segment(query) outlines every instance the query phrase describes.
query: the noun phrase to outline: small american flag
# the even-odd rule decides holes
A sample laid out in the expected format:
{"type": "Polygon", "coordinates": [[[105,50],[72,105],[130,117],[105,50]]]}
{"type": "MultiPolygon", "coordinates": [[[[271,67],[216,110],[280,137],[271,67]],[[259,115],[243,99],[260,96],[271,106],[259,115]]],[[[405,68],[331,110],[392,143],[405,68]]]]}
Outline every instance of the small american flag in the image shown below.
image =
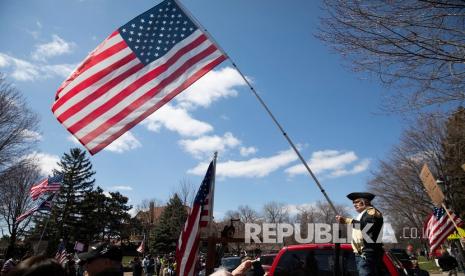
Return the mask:
{"type": "Polygon", "coordinates": [[[64,241],[61,241],[59,245],[56,253],[54,258],[61,264],[63,264],[67,259],[67,253],[64,241]]]}
{"type": "Polygon", "coordinates": [[[30,194],[32,199],[35,200],[41,196],[39,195],[41,195],[48,192],[56,192],[60,190],[61,189],[61,185],[63,181],[63,174],[58,174],[51,177],[49,177],[36,184],[31,187],[30,194]]]}
{"type": "Polygon", "coordinates": [[[142,254],[145,252],[145,236],[144,234],[143,240],[142,240],[140,245],[139,246],[136,250],[138,252],[142,254]]]}
{"type": "MultiPolygon", "coordinates": [[[[425,224],[424,229],[425,237],[428,238],[430,246],[430,252],[434,252],[444,241],[449,235],[455,231],[455,227],[454,224],[446,213],[445,209],[441,207],[440,208],[434,207],[433,212],[428,219],[425,224]]],[[[462,225],[462,220],[452,212],[450,212],[452,218],[457,225],[462,225]]]]}
{"type": "Polygon", "coordinates": [[[214,184],[215,164],[215,159],[210,164],[200,187],[195,198],[192,208],[179,238],[176,250],[176,255],[177,271],[176,275],[181,276],[189,276],[194,275],[196,264],[200,239],[200,229],[208,226],[208,222],[211,217],[210,212],[212,211],[211,204],[213,195],[212,192],[212,188],[214,184]]]}
{"type": "Polygon", "coordinates": [[[50,211],[52,206],[52,201],[54,197],[54,194],[52,194],[41,202],[36,206],[28,210],[27,211],[16,218],[16,222],[18,223],[35,213],[37,211],[50,211]]]}
{"type": "Polygon", "coordinates": [[[165,104],[227,58],[224,55],[207,36],[178,5],[175,0],[166,0],[138,16],[115,31],[92,52],[87,57],[62,84],[57,91],[52,111],[59,121],[71,133],[93,154],[97,153],[145,118],[165,104]]]}

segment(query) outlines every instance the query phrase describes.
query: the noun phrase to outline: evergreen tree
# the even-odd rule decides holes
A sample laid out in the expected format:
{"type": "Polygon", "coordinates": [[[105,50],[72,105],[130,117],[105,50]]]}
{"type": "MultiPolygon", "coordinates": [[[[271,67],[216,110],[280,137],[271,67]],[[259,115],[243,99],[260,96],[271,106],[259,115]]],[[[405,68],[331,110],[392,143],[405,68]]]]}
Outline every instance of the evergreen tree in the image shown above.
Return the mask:
{"type": "Polygon", "coordinates": [[[446,136],[443,145],[443,153],[445,164],[444,172],[445,171],[444,187],[448,205],[452,207],[459,216],[463,218],[465,217],[465,172],[461,167],[465,162],[465,108],[459,107],[448,119],[446,123],[446,136]]]}
{"type": "Polygon", "coordinates": [[[57,197],[53,208],[51,220],[49,223],[49,234],[52,242],[50,246],[55,246],[61,238],[68,243],[72,244],[76,241],[81,241],[86,238],[84,228],[90,224],[82,220],[84,209],[83,201],[86,194],[92,191],[93,187],[95,181],[93,177],[95,173],[92,169],[92,165],[85,152],[78,148],[72,148],[69,153],[65,153],[58,164],[60,169],[54,171],[54,174],[63,174],[64,178],[61,190],[57,197]]]}
{"type": "Polygon", "coordinates": [[[159,223],[156,226],[154,230],[153,239],[150,244],[152,244],[155,251],[161,253],[165,253],[174,252],[176,247],[176,243],[183,228],[186,220],[187,216],[186,206],[184,206],[179,196],[175,193],[166,206],[161,215],[159,223]]]}

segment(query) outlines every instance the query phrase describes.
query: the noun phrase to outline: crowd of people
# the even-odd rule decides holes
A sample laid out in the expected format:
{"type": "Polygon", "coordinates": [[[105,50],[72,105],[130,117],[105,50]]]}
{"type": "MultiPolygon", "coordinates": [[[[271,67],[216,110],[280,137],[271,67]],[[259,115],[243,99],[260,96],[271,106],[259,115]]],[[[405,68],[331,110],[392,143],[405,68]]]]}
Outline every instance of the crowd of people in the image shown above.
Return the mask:
{"type": "Polygon", "coordinates": [[[149,254],[145,256],[142,260],[138,257],[134,257],[130,263],[132,271],[134,276],[143,276],[141,275],[150,276],[155,276],[153,275],[162,276],[175,276],[176,266],[175,258],[171,255],[157,256],[153,256],[149,254]]]}

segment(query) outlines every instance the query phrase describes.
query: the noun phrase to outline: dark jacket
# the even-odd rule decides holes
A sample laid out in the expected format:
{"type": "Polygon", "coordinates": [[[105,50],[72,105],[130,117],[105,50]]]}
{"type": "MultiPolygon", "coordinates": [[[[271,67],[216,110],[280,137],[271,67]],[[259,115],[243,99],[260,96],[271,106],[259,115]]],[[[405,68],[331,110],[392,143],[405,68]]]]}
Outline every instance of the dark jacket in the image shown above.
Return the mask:
{"type": "Polygon", "coordinates": [[[456,259],[448,254],[443,254],[442,256],[438,258],[438,262],[440,267],[443,271],[449,271],[456,268],[458,265],[456,259]]]}
{"type": "Polygon", "coordinates": [[[359,221],[355,219],[351,219],[347,221],[353,225],[352,241],[352,245],[355,252],[361,254],[367,252],[381,252],[383,251],[382,247],[383,245],[381,242],[377,243],[378,239],[381,240],[382,236],[381,232],[383,224],[383,217],[380,211],[370,205],[365,211],[359,221]],[[363,232],[366,233],[367,237],[362,237],[362,230],[366,227],[371,227],[366,231],[363,232]]]}

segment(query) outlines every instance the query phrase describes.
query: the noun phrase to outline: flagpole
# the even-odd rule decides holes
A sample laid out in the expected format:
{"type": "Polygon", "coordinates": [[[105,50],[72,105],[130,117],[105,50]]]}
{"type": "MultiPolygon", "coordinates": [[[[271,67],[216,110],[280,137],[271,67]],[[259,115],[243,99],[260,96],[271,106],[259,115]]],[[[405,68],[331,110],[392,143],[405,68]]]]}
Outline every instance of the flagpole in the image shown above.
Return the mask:
{"type": "Polygon", "coordinates": [[[209,222],[209,228],[208,230],[209,236],[212,236],[213,232],[213,218],[214,200],[215,190],[216,164],[217,156],[218,152],[214,152],[213,163],[213,173],[211,185],[211,199],[210,197],[211,203],[210,207],[209,222]]]}
{"type": "Polygon", "coordinates": [[[179,0],[174,0],[178,5],[197,25],[216,46],[221,52],[225,56],[229,59],[235,69],[240,75],[265,110],[290,145],[314,181],[329,204],[331,208],[336,214],[338,213],[334,205],[313,172],[310,168],[289,136],[282,127],[266,104],[256,91],[255,89],[237,66],[234,61],[224,50],[216,41],[213,37],[203,25],[196,18],[193,14],[189,12],[179,0]]]}
{"type": "Polygon", "coordinates": [[[450,213],[444,203],[441,204],[444,209],[445,210],[447,215],[454,225],[456,230],[458,233],[459,237],[462,237],[461,233],[460,233],[458,225],[456,223],[452,217],[450,213]]]}
{"type": "Polygon", "coordinates": [[[47,220],[42,232],[38,243],[36,249],[37,254],[38,252],[39,247],[44,235],[46,229],[48,225],[49,219],[50,221],[51,213],[47,220]]]}

